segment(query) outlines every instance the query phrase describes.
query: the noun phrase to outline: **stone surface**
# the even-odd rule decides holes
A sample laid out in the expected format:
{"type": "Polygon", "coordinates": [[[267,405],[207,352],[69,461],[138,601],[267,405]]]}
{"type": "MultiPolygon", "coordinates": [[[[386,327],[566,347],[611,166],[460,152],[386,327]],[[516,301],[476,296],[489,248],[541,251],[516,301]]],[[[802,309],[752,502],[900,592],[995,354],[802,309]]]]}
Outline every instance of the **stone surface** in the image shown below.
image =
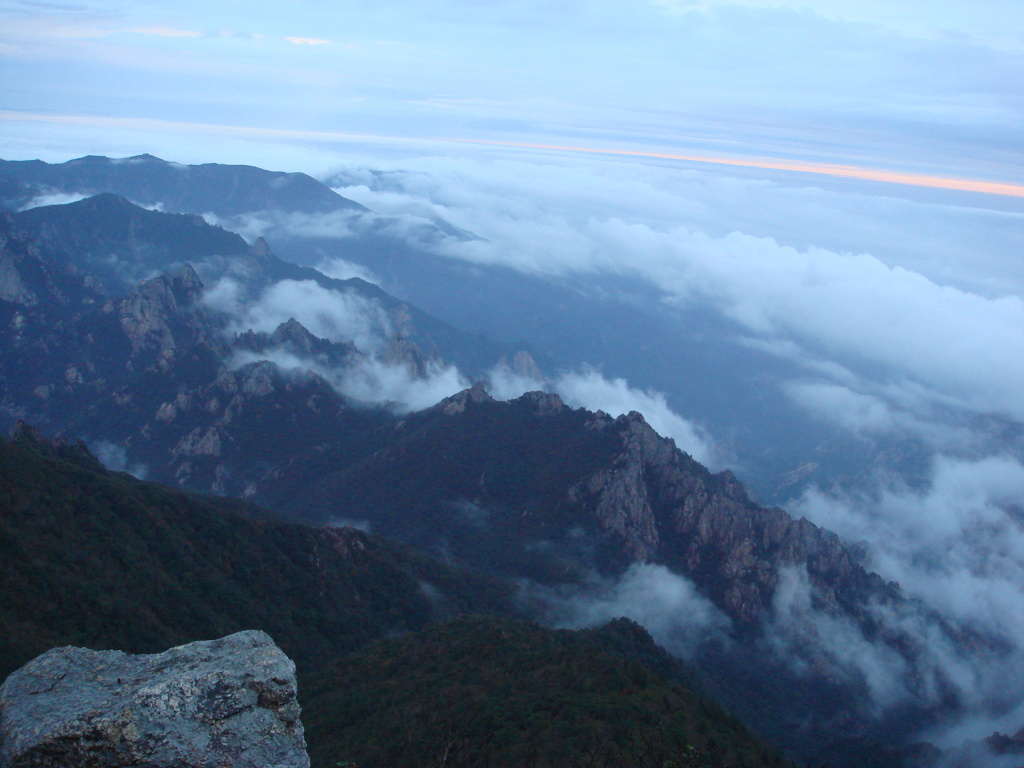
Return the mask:
{"type": "Polygon", "coordinates": [[[568,499],[580,520],[592,516],[604,532],[613,536],[630,562],[661,562],[695,581],[741,628],[754,629],[771,610],[781,569],[794,567],[805,570],[823,609],[860,617],[869,603],[886,604],[898,598],[898,589],[862,567],[853,551],[834,534],[803,519],[795,520],[781,509],[763,508],[751,501],[741,483],[728,471],[713,475],[676,447],[672,440],[659,436],[637,412],[611,419],[597,414],[587,426],[593,430],[612,430],[620,437],[622,446],[610,464],[569,488],[568,499]]]}
{"type": "Polygon", "coordinates": [[[0,689],[0,768],[147,766],[151,768],[307,768],[309,764],[296,696],[294,665],[263,631],[245,631],[217,640],[192,643],[152,655],[131,655],[118,651],[96,651],[73,647],[58,648],[43,654],[12,674],[0,689]]]}

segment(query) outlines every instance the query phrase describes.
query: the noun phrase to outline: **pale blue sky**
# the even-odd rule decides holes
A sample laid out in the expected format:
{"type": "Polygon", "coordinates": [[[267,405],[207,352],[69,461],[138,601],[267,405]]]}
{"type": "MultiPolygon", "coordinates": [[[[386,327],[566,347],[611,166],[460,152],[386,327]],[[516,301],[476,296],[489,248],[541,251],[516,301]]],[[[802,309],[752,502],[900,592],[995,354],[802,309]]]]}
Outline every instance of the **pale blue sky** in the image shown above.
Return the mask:
{"type": "MultiPolygon", "coordinates": [[[[230,1],[174,4],[110,0],[84,3],[6,2],[0,4],[1,99],[8,156],[31,154],[34,135],[41,144],[35,154],[92,152],[90,131],[34,121],[28,129],[9,115],[86,119],[157,120],[292,132],[335,132],[412,139],[464,138],[804,159],[1019,182],[1024,104],[1024,4],[1001,0],[885,3],[813,0],[809,2],[646,0],[534,2],[379,2],[256,4],[230,1]]],[[[190,160],[201,159],[209,131],[194,128],[176,133],[190,160]]],[[[124,122],[123,131],[142,130],[144,124],[124,122]]]]}

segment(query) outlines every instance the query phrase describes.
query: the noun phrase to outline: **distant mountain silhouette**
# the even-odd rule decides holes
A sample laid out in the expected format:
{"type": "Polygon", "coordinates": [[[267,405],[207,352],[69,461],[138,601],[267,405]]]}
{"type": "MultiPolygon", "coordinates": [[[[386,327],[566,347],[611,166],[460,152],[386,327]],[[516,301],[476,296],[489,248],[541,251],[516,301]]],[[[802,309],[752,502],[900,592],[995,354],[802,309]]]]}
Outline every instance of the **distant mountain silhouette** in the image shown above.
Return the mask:
{"type": "MultiPolygon", "coordinates": [[[[0,175],[37,190],[92,195],[111,191],[144,206],[160,206],[167,212],[206,213],[225,216],[264,210],[316,213],[342,211],[366,211],[364,207],[335,193],[307,174],[274,172],[250,166],[214,164],[189,165],[167,162],[148,154],[118,159],[96,156],[82,157],[59,164],[49,164],[38,161],[0,161],[0,175]]],[[[18,193],[8,192],[6,196],[16,197],[18,193]]]]}

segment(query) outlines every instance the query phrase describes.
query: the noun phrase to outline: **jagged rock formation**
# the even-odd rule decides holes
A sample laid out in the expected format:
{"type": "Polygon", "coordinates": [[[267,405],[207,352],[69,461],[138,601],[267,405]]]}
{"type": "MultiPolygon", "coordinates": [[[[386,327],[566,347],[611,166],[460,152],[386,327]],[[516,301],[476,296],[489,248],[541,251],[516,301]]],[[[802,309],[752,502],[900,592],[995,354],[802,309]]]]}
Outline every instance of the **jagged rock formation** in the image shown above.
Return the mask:
{"type": "Polygon", "coordinates": [[[203,284],[190,264],[186,264],[176,272],[167,272],[140,284],[114,306],[119,324],[131,346],[131,355],[136,358],[142,353],[148,353],[164,371],[180,349],[188,349],[207,342],[216,343],[213,332],[216,327],[199,301],[203,291],[203,284]]]}
{"type": "Polygon", "coordinates": [[[333,342],[315,336],[293,317],[270,333],[248,330],[238,335],[234,340],[232,346],[234,350],[256,356],[278,352],[293,356],[296,360],[300,360],[329,369],[346,367],[367,358],[351,341],[333,342]]]}
{"type": "MultiPolygon", "coordinates": [[[[712,473],[651,428],[638,412],[616,417],[569,407],[552,393],[536,392],[501,403],[477,385],[376,434],[381,440],[354,459],[328,444],[295,460],[287,478],[267,478],[255,496],[268,506],[316,521],[341,516],[364,518],[376,533],[400,540],[433,556],[533,585],[527,594],[544,618],[557,621],[564,602],[545,606],[545,595],[569,595],[571,600],[606,600],[608,585],[620,584],[639,568],[655,568],[686,580],[719,611],[723,621],[710,637],[729,636],[721,649],[712,638],[704,657],[711,679],[707,684],[734,707],[756,701],[744,714],[784,744],[797,741],[817,759],[830,753],[832,740],[862,738],[873,716],[866,706],[871,696],[859,671],[825,650],[830,641],[799,625],[800,620],[835,622],[853,636],[907,661],[905,684],[911,692],[919,680],[933,679],[943,686],[942,670],[914,667],[917,657],[927,658],[923,639],[897,625],[883,623],[878,614],[891,610],[932,623],[940,633],[949,630],[864,566],[858,552],[829,531],[752,501],[731,472],[712,473]],[[807,615],[797,620],[777,607],[797,582],[807,615]],[[794,632],[802,646],[773,651],[780,632],[794,632]],[[763,706],[781,687],[786,705],[763,706]]],[[[906,728],[919,728],[927,713],[917,710],[906,713],[906,728]]]]}
{"type": "Polygon", "coordinates": [[[130,465],[149,468],[152,477],[197,490],[251,495],[267,473],[279,473],[308,439],[344,432],[351,421],[375,424],[380,420],[344,393],[352,390],[365,398],[363,382],[381,374],[417,380],[440,368],[451,351],[456,364],[467,358],[491,366],[508,348],[458,333],[358,279],[340,281],[277,259],[262,239],[250,246],[237,235],[207,224],[201,217],[144,210],[113,194],[103,194],[71,204],[36,208],[0,219],[0,326],[6,330],[0,349],[0,421],[29,420],[46,428],[117,446],[130,465]],[[292,317],[275,330],[245,330],[243,305],[286,280],[294,291],[313,291],[319,302],[338,301],[344,313],[364,312],[371,337],[361,349],[350,338],[319,338],[292,317]],[[225,280],[232,297],[225,306],[205,300],[206,291],[225,280]],[[269,451],[263,440],[286,441],[269,451]],[[130,281],[141,273],[148,277],[139,284],[130,281]]]}
{"type": "Polygon", "coordinates": [[[898,590],[865,570],[849,548],[835,534],[817,527],[805,519],[795,520],[782,510],[762,508],[751,501],[742,485],[729,470],[713,476],[668,440],[658,435],[635,411],[613,422],[605,421],[596,428],[613,431],[620,436],[622,448],[609,467],[594,473],[569,489],[570,498],[578,503],[581,512],[595,516],[604,529],[620,537],[633,562],[665,561],[696,580],[742,626],[755,625],[771,606],[781,569],[790,566],[804,567],[830,609],[838,609],[837,599],[847,611],[871,599],[888,602],[898,590]]]}
{"type": "MultiPolygon", "coordinates": [[[[684,690],[689,673],[660,650],[640,628],[621,620],[605,630],[578,633],[556,632],[530,624],[482,618],[483,613],[507,615],[513,607],[509,587],[471,573],[449,569],[350,528],[312,528],[266,520],[267,513],[227,499],[194,497],[75,460],[80,447],[50,443],[23,424],[13,444],[0,441],[0,475],[7,480],[0,501],[0,542],[6,557],[0,581],[0,679],[46,649],[67,644],[149,651],[194,638],[224,635],[242,626],[266,627],[297,664],[306,738],[315,768],[333,768],[342,759],[369,765],[437,765],[431,758],[457,735],[461,745],[447,765],[497,764],[526,765],[539,747],[547,758],[537,765],[593,766],[594,755],[642,757],[656,750],[658,766],[690,745],[720,763],[753,768],[785,765],[773,752],[712,706],[684,690]],[[475,617],[428,635],[419,632],[433,623],[469,612],[475,617]],[[366,648],[370,640],[392,638],[388,647],[366,648]]],[[[93,766],[106,764],[65,758],[60,765],[93,766]]],[[[68,676],[74,699],[84,687],[68,676]]],[[[131,764],[162,765],[153,756],[131,764]]],[[[174,768],[204,764],[190,759],[174,768]]],[[[130,702],[120,711],[136,716],[130,702]]],[[[114,692],[123,702],[131,691],[114,692]]],[[[81,652],[94,657],[124,656],[81,652]]],[[[125,676],[108,666],[107,675],[125,676]]]]}
{"type": "Polygon", "coordinates": [[[300,504],[291,503],[268,482],[259,492],[270,505],[325,519],[349,509],[364,510],[375,529],[419,548],[509,576],[542,580],[585,579],[589,572],[615,577],[633,564],[660,563],[690,578],[731,617],[738,631],[755,631],[771,610],[781,569],[805,567],[822,609],[862,615],[868,601],[885,603],[895,599],[899,589],[865,570],[857,555],[835,535],[777,509],[766,509],[751,501],[741,483],[728,470],[715,475],[656,432],[635,412],[615,418],[566,406],[556,394],[532,391],[511,402],[497,402],[478,384],[404,420],[401,429],[381,449],[346,467],[325,451],[323,461],[293,464],[293,473],[307,478],[300,504]],[[481,511],[487,522],[483,527],[466,517],[467,504],[481,511]]]}
{"type": "Polygon", "coordinates": [[[309,764],[297,700],[294,665],[263,631],[245,631],[217,640],[191,643],[155,655],[131,655],[118,651],[95,651],[67,646],[47,652],[11,675],[0,689],[0,768],[43,768],[78,765],[98,768],[144,764],[153,768],[306,768],[309,764]]]}

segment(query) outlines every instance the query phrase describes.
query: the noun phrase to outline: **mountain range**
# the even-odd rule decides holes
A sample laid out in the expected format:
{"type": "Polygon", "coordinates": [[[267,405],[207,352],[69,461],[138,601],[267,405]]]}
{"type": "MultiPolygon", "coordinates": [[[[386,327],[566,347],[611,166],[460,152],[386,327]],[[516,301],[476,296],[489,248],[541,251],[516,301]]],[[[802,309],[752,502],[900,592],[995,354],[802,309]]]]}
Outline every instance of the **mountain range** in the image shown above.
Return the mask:
{"type": "Polygon", "coordinates": [[[52,165],[38,161],[0,161],[0,205],[11,209],[112,191],[143,206],[170,212],[199,214],[252,240],[262,236],[275,252],[292,263],[371,278],[392,295],[458,328],[470,329],[519,348],[528,343],[531,356],[545,362],[538,385],[566,371],[593,365],[610,378],[626,377],[636,386],[664,392],[672,406],[715,436],[717,463],[743,467],[745,480],[757,496],[772,504],[789,500],[812,483],[843,485],[880,470],[897,472],[909,479],[922,479],[927,471],[928,451],[914,440],[853,437],[805,413],[776,385],[794,375],[793,363],[745,342],[746,334],[735,322],[699,307],[677,307],[652,288],[625,275],[595,278],[584,285],[526,273],[499,265],[467,262],[447,256],[446,244],[470,242],[477,237],[428,212],[404,217],[378,214],[330,189],[366,185],[378,193],[400,192],[391,173],[351,179],[341,174],[321,183],[308,176],[217,164],[187,166],[142,155],[121,160],[92,156],[52,165]]]}
{"type": "MultiPolygon", "coordinates": [[[[589,627],[624,615],[645,625],[655,640],[689,663],[704,689],[769,741],[798,760],[854,766],[926,764],[938,751],[913,741],[964,705],[953,660],[1006,653],[997,640],[943,619],[870,570],[860,548],[809,522],[757,503],[731,471],[711,472],[635,411],[618,416],[569,405],[554,391],[535,391],[503,400],[490,393],[496,374],[541,382],[589,351],[545,338],[546,313],[593,314],[591,298],[566,301],[562,288],[511,281],[521,300],[493,310],[515,314],[531,301],[538,314],[518,328],[531,334],[527,345],[464,331],[356,276],[343,279],[277,257],[270,236],[249,241],[221,226],[258,212],[340,216],[356,230],[342,256],[372,241],[361,257],[374,274],[401,274],[454,305],[446,319],[473,317],[490,292],[452,294],[451,266],[394,246],[385,220],[308,177],[237,166],[178,166],[146,155],[122,160],[89,157],[56,166],[35,162],[0,164],[7,211],[0,219],[0,413],[17,431],[6,470],[11,526],[3,541],[12,553],[39,546],[39,556],[19,559],[8,596],[39,583],[50,611],[62,616],[68,602],[87,607],[63,623],[23,616],[24,603],[9,603],[9,636],[27,638],[6,656],[15,661],[51,642],[127,643],[138,651],[234,627],[241,619],[225,606],[245,605],[245,616],[302,656],[351,651],[390,633],[424,630],[428,621],[470,611],[531,618],[549,627],[589,627]],[[173,587],[188,622],[132,614],[132,606],[156,600],[114,590],[103,581],[112,557],[137,580],[165,572],[186,582],[173,587]],[[178,517],[166,547],[140,536],[152,507],[178,517]],[[343,631],[354,598],[337,585],[355,585],[364,614],[343,631]],[[84,507],[96,512],[51,522],[33,512],[44,507],[70,514],[84,507]],[[25,425],[26,421],[70,441],[55,448],[25,425]],[[24,206],[56,195],[87,196],[64,204],[24,206]],[[173,487],[174,491],[107,472],[105,466],[173,487]],[[251,579],[264,586],[245,598],[232,595],[251,579]],[[192,572],[214,580],[216,590],[188,581],[192,572]],[[267,613],[284,605],[293,625],[267,613]],[[46,540],[56,530],[69,531],[65,541],[46,540]],[[183,492],[214,494],[199,501],[183,492]]],[[[422,642],[456,649],[462,634],[503,630],[470,623],[422,642]]],[[[417,667],[418,640],[376,648],[417,667]]],[[[423,223],[422,237],[473,237],[438,220],[423,223]]],[[[358,720],[388,744],[386,709],[358,720]]],[[[368,691],[387,682],[366,676],[373,663],[338,666],[341,681],[357,666],[368,691]]],[[[523,647],[555,641],[539,630],[514,630],[523,647]]],[[[332,701],[346,685],[317,681],[316,696],[332,701]]],[[[642,312],[622,327],[656,329],[656,317],[642,312]]],[[[294,251],[325,239],[280,239],[294,251]]],[[[658,354],[695,363],[670,344],[658,354]]],[[[626,343],[590,326],[606,346],[626,343]]],[[[620,324],[621,307],[595,323],[620,324]]],[[[570,322],[556,325],[554,335],[576,333],[570,322]]]]}

